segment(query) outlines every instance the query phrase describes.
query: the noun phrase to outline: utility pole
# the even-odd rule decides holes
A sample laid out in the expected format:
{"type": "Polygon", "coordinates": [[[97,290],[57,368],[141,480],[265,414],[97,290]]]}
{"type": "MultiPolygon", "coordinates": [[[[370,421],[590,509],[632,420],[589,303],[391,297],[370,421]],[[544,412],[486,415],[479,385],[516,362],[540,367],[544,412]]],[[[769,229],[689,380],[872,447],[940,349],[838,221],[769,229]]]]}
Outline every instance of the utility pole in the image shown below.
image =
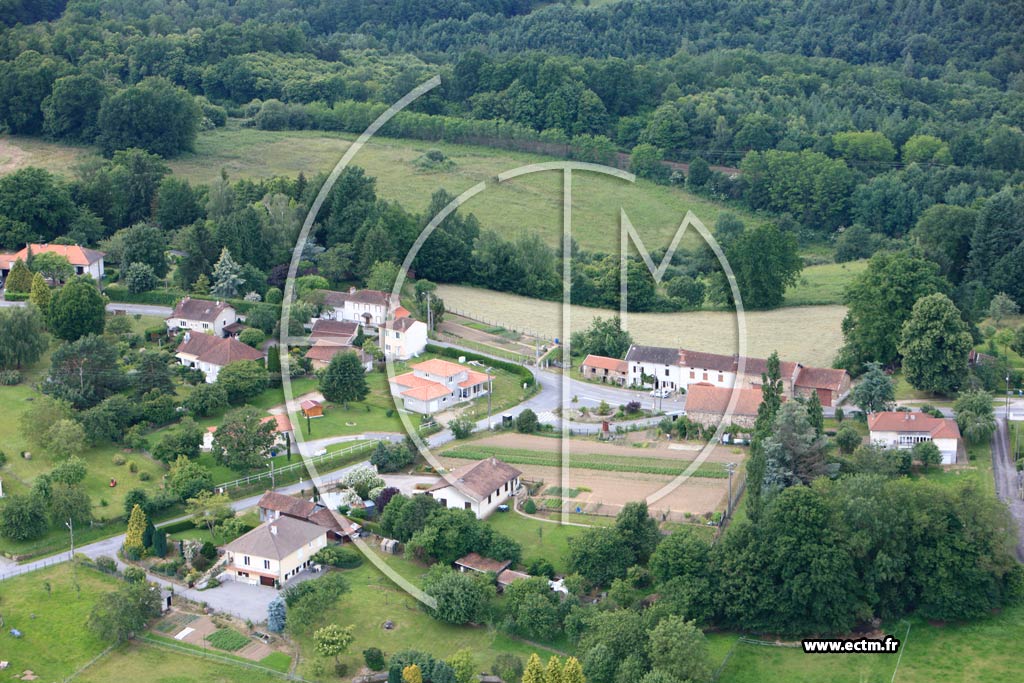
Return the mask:
{"type": "Polygon", "coordinates": [[[487,426],[489,432],[492,428],[491,415],[491,401],[493,386],[492,368],[488,367],[486,371],[488,375],[488,386],[489,384],[488,393],[488,417],[487,426]]]}
{"type": "Polygon", "coordinates": [[[1005,419],[1009,422],[1010,413],[1009,410],[1010,384],[1010,377],[1008,373],[1006,376],[1006,386],[1005,409],[1005,419]]]}
{"type": "Polygon", "coordinates": [[[725,466],[728,473],[728,490],[727,507],[726,518],[731,518],[732,502],[732,481],[734,472],[737,466],[736,463],[727,463],[725,466]]]}
{"type": "Polygon", "coordinates": [[[69,530],[70,536],[70,551],[73,574],[73,581],[77,586],[77,575],[75,559],[74,539],[73,532],[73,519],[71,517],[64,523],[69,530]]]}

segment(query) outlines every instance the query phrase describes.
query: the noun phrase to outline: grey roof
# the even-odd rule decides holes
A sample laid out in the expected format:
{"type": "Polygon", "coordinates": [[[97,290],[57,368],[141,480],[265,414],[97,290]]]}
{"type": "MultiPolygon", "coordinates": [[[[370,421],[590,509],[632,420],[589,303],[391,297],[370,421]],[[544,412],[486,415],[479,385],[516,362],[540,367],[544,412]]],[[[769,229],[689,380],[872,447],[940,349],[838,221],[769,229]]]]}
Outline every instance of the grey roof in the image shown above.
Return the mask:
{"type": "Polygon", "coordinates": [[[627,362],[642,362],[666,365],[677,365],[680,360],[680,353],[678,349],[673,348],[637,345],[632,345],[627,353],[625,358],[627,362]]]}
{"type": "Polygon", "coordinates": [[[312,541],[327,534],[327,530],[319,525],[286,516],[282,516],[275,520],[261,525],[226,545],[225,549],[231,552],[264,558],[281,560],[312,541]]]}

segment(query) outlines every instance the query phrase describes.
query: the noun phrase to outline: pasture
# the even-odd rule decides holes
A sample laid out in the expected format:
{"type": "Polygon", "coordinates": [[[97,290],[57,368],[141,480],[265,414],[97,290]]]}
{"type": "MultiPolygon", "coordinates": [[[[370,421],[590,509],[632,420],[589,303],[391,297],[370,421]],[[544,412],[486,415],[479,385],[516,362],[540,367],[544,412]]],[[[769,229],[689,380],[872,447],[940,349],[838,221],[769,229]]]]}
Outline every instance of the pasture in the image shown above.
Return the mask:
{"type": "MultiPolygon", "coordinates": [[[[752,311],[745,314],[748,356],[765,357],[778,350],[780,358],[829,368],[842,342],[841,323],[846,311],[845,307],[836,305],[787,307],[770,311],[752,311]]],[[[684,348],[728,354],[737,352],[737,321],[734,313],[722,311],[697,311],[677,313],[630,313],[625,324],[636,343],[684,348]]],[[[450,308],[465,316],[482,318],[507,328],[552,339],[561,337],[562,304],[465,286],[439,285],[438,293],[450,308]]],[[[617,316],[615,311],[573,305],[569,311],[572,331],[585,329],[595,317],[617,316]]]]}

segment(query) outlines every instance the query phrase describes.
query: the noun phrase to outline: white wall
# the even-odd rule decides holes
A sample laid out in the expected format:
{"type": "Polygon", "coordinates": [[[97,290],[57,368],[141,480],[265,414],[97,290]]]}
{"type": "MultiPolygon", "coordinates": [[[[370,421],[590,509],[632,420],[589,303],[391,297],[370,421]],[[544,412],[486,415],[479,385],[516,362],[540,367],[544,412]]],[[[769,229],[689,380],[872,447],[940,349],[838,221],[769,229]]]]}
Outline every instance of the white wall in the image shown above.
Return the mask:
{"type": "Polygon", "coordinates": [[[465,504],[468,502],[478,519],[484,519],[497,510],[498,507],[510,498],[519,485],[519,480],[517,477],[514,481],[502,486],[498,492],[491,492],[489,503],[486,496],[478,502],[467,496],[453,485],[432,492],[431,495],[438,500],[444,499],[447,507],[453,509],[465,509],[465,504]]]}

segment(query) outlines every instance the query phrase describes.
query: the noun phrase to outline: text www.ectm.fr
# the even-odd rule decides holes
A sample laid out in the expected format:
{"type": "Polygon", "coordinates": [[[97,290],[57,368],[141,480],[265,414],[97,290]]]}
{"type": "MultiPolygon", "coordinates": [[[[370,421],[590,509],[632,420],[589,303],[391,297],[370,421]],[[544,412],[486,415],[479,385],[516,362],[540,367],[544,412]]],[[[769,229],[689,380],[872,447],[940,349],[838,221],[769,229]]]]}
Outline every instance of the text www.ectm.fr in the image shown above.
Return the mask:
{"type": "Polygon", "coordinates": [[[896,653],[899,649],[900,641],[892,636],[887,636],[881,639],[875,639],[863,638],[854,640],[834,639],[806,639],[801,642],[805,653],[877,653],[881,654],[896,653]]]}

